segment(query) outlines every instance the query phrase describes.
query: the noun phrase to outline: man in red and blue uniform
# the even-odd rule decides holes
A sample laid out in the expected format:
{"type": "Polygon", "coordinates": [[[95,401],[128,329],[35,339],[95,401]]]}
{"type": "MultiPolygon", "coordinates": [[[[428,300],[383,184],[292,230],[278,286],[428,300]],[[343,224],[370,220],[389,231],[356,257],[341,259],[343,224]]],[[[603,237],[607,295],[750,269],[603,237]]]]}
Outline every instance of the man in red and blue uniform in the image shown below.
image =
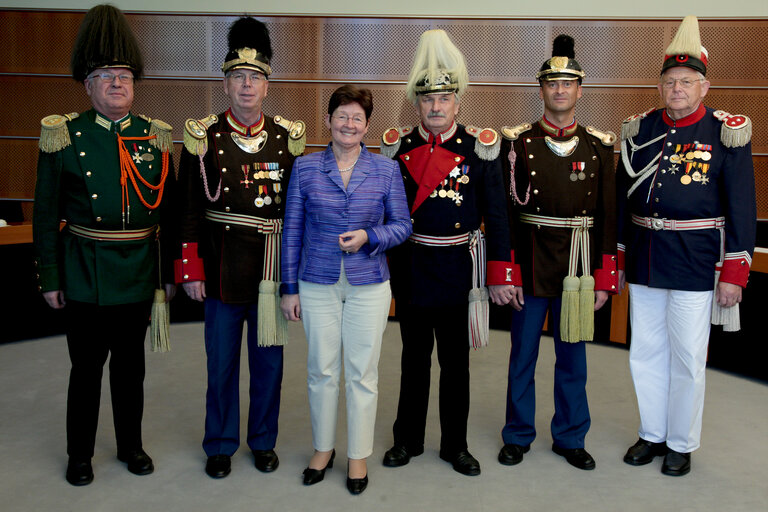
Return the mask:
{"type": "Polygon", "coordinates": [[[700,43],[697,18],[687,16],[666,53],[658,88],[665,107],[630,117],[622,125],[622,149],[618,175],[620,265],[626,269],[626,280],[630,285],[630,317],[632,328],[630,363],[640,414],[639,440],[628,451],[623,460],[630,465],[647,465],[657,456],[665,455],[661,473],[678,477],[690,471],[691,452],[699,448],[705,387],[705,371],[710,322],[724,325],[725,330],[738,330],[738,304],[747,281],[755,241],[756,215],[754,176],[750,142],[751,121],[746,117],[704,107],[703,100],[710,86],[705,77],[708,55],[700,43]],[[686,48],[684,40],[692,40],[697,43],[686,48]]]}

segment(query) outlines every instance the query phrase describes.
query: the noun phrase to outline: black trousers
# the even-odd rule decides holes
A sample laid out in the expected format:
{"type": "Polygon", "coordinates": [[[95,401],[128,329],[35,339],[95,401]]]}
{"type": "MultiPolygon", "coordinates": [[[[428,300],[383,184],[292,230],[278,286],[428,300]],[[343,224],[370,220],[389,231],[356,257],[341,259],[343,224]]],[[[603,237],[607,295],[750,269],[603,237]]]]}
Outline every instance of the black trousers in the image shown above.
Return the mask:
{"type": "Polygon", "coordinates": [[[450,455],[467,448],[467,424],[469,409],[469,347],[467,317],[467,305],[446,307],[416,307],[409,305],[397,308],[403,346],[401,362],[401,384],[397,416],[393,429],[395,444],[403,446],[412,453],[419,453],[423,450],[429,397],[431,362],[432,351],[436,340],[438,361],[440,366],[439,393],[439,402],[441,434],[440,452],[450,455]]]}
{"type": "Polygon", "coordinates": [[[110,355],[109,371],[113,416],[118,453],[142,448],[141,425],[143,410],[143,384],[145,373],[144,343],[152,301],[121,305],[105,306],[68,300],[65,308],[67,320],[67,341],[72,368],[70,374],[67,403],[67,453],[72,459],[90,459],[93,455],[98,422],[103,366],[110,355]]]}

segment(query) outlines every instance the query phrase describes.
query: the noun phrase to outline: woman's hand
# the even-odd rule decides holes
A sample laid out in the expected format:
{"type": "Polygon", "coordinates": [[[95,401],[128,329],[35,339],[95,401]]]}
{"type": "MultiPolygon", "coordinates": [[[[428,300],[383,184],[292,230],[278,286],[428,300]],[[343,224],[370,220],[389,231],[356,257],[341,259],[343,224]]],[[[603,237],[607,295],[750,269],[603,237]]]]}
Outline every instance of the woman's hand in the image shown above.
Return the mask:
{"type": "Polygon", "coordinates": [[[299,321],[301,317],[301,308],[299,296],[298,294],[286,294],[281,297],[280,308],[284,317],[289,321],[299,321]]]}
{"type": "Polygon", "coordinates": [[[368,242],[368,236],[366,231],[362,229],[343,233],[339,237],[339,246],[341,250],[347,253],[357,253],[360,248],[366,243],[368,242]]]}

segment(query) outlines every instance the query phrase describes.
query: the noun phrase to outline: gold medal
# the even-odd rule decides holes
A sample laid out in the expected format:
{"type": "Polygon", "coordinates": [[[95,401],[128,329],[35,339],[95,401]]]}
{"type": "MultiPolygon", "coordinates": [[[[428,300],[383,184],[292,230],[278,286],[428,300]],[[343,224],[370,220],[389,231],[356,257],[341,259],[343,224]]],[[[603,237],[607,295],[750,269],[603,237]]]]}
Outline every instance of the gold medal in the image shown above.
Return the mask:
{"type": "Polygon", "coordinates": [[[699,159],[703,158],[702,157],[702,154],[703,152],[699,150],[695,150],[694,153],[694,158],[699,159]]]}
{"type": "Polygon", "coordinates": [[[701,181],[702,176],[700,172],[699,171],[695,171],[691,176],[692,180],[697,182],[701,181]]]}
{"type": "Polygon", "coordinates": [[[708,151],[703,151],[701,155],[701,159],[705,161],[707,161],[711,160],[712,156],[710,152],[708,151]]]}
{"type": "Polygon", "coordinates": [[[673,163],[680,163],[681,159],[681,156],[678,154],[673,154],[669,157],[669,161],[673,163]]]}
{"type": "Polygon", "coordinates": [[[455,194],[454,190],[451,189],[446,192],[447,197],[452,199],[455,195],[455,194]]]}
{"type": "Polygon", "coordinates": [[[691,183],[692,179],[691,178],[688,174],[685,174],[681,176],[680,181],[683,185],[687,185],[691,183]]]}
{"type": "Polygon", "coordinates": [[[693,160],[694,158],[694,152],[692,151],[688,151],[685,156],[686,159],[689,160],[693,160]]]}
{"type": "Polygon", "coordinates": [[[439,197],[444,198],[448,195],[447,194],[446,190],[442,189],[438,192],[439,197]]]}
{"type": "Polygon", "coordinates": [[[438,196],[438,194],[436,190],[433,190],[429,197],[434,198],[438,196]]]}
{"type": "Polygon", "coordinates": [[[470,180],[468,175],[463,175],[460,179],[461,183],[464,184],[468,184],[470,180]]]}

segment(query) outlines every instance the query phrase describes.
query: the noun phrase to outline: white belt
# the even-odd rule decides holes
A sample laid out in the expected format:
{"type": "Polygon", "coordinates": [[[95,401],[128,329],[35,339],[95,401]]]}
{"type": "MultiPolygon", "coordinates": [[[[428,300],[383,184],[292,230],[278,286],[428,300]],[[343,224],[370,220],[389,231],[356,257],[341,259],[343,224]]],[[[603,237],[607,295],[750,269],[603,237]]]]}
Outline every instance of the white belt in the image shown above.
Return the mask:
{"type": "Polygon", "coordinates": [[[524,223],[552,227],[567,228],[572,230],[570,250],[569,253],[569,267],[568,276],[577,276],[578,262],[579,256],[581,256],[582,269],[582,273],[585,277],[590,275],[590,263],[591,259],[590,252],[589,232],[588,229],[594,226],[594,217],[585,216],[564,218],[560,217],[551,217],[539,215],[522,213],[519,218],[524,223]]]}
{"type": "Polygon", "coordinates": [[[641,217],[632,213],[632,222],[636,225],[657,231],[662,230],[681,231],[707,229],[722,229],[725,225],[725,217],[684,220],[676,220],[672,219],[641,217]]]}
{"type": "Polygon", "coordinates": [[[205,214],[205,218],[211,221],[220,223],[237,225],[256,228],[259,233],[267,234],[280,233],[282,230],[283,219],[267,219],[248,215],[227,213],[206,209],[205,214]]]}
{"type": "Polygon", "coordinates": [[[413,233],[409,238],[410,241],[418,244],[430,246],[454,246],[468,243],[470,238],[470,233],[468,232],[461,235],[449,236],[435,236],[413,233]]]}

